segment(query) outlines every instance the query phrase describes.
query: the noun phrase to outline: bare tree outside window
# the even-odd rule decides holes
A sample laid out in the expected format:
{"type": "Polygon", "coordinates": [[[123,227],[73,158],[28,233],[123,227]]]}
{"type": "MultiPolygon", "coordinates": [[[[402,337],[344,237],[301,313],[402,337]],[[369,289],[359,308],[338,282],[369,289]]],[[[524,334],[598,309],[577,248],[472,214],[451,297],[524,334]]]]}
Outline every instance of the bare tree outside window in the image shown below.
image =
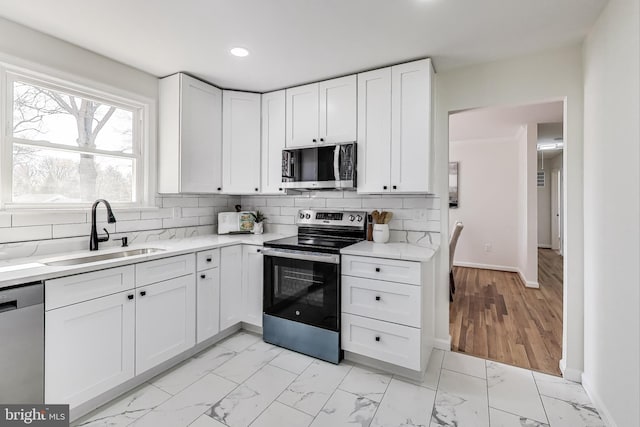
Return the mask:
{"type": "Polygon", "coordinates": [[[135,197],[136,156],[133,140],[133,111],[21,81],[13,81],[13,203],[73,203],[88,202],[100,197],[116,202],[133,202],[135,197]]]}

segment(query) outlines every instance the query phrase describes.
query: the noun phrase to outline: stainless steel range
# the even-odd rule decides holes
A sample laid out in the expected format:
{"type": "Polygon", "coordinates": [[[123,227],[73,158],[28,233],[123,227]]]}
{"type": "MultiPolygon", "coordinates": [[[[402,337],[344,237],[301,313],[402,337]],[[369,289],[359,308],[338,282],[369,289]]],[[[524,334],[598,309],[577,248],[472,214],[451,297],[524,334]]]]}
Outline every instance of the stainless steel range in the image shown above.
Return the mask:
{"type": "Polygon", "coordinates": [[[340,249],[366,239],[366,212],[347,212],[300,210],[296,218],[299,235],[264,243],[264,260],[263,339],[267,342],[337,364],[343,358],[340,346],[340,249]]]}

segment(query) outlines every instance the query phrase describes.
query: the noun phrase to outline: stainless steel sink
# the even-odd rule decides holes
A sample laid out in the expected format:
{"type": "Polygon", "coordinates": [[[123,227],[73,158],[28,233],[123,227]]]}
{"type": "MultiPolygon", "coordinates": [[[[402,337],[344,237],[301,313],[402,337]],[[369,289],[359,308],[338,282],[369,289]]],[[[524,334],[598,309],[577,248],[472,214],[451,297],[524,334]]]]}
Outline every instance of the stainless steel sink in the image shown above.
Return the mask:
{"type": "Polygon", "coordinates": [[[87,256],[82,256],[71,258],[56,259],[39,261],[42,263],[49,266],[66,266],[82,264],[107,260],[123,258],[139,255],[151,254],[164,251],[164,249],[152,248],[144,248],[140,249],[135,249],[123,251],[100,254],[87,256]]]}

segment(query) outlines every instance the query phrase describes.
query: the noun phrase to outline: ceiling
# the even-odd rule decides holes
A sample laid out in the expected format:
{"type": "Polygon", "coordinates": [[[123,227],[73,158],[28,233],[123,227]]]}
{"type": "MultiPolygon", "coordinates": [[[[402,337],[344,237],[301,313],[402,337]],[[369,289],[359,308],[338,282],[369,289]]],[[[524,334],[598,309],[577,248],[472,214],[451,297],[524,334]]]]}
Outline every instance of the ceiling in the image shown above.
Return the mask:
{"type": "Polygon", "coordinates": [[[0,16],[59,38],[160,77],[183,71],[223,87],[263,92],[423,57],[432,57],[437,71],[570,45],[582,41],[607,0],[545,0],[525,1],[503,0],[152,0],[27,0],[0,0],[0,16]],[[246,58],[232,57],[228,51],[235,46],[245,47],[252,53],[246,58]]]}
{"type": "MultiPolygon", "coordinates": [[[[562,123],[564,106],[562,101],[555,102],[541,103],[512,107],[488,108],[469,110],[451,115],[449,119],[449,140],[453,142],[467,140],[480,140],[506,138],[512,138],[516,136],[522,126],[532,123],[562,123]]],[[[560,126],[560,136],[562,136],[562,130],[560,126]]]]}

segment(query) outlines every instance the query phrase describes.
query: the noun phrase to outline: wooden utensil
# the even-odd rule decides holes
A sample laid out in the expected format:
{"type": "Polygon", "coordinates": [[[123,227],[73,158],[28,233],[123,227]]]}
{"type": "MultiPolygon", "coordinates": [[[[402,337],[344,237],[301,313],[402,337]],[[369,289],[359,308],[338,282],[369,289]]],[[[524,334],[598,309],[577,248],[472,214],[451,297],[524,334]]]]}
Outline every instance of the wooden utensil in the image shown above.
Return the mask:
{"type": "Polygon", "coordinates": [[[392,218],[393,214],[392,212],[384,212],[384,216],[383,223],[385,224],[389,224],[392,218]]]}
{"type": "Polygon", "coordinates": [[[374,224],[376,224],[380,223],[380,213],[378,210],[374,210],[371,214],[374,222],[374,224]]]}

